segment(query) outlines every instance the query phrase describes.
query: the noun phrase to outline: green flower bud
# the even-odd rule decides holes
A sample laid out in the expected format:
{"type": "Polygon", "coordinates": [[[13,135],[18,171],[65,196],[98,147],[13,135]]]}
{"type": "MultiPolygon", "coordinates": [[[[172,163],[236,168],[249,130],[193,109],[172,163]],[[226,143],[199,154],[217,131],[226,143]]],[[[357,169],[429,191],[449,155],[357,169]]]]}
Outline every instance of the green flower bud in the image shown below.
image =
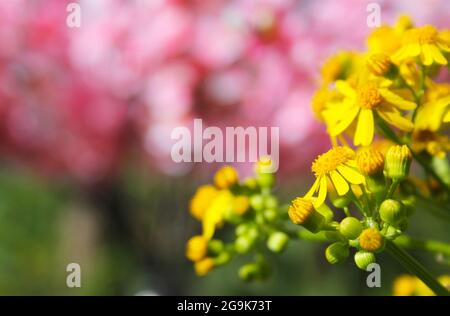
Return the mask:
{"type": "Polygon", "coordinates": [[[411,153],[409,149],[406,145],[393,145],[388,151],[386,155],[386,159],[384,169],[385,176],[394,180],[401,180],[405,178],[409,174],[409,170],[412,159],[411,153]]]}
{"type": "Polygon", "coordinates": [[[231,260],[231,254],[229,252],[225,251],[222,251],[215,259],[215,264],[218,265],[223,265],[229,263],[231,260]]]}
{"type": "Polygon", "coordinates": [[[263,213],[259,213],[255,215],[255,222],[259,225],[263,225],[266,221],[265,217],[263,213]]]}
{"type": "Polygon", "coordinates": [[[344,261],[349,255],[349,250],[348,246],[340,242],[336,242],[327,247],[326,251],[325,252],[325,256],[328,262],[332,264],[336,264],[344,261]]]}
{"type": "Polygon", "coordinates": [[[285,248],[289,239],[288,235],[282,232],[273,232],[269,237],[267,241],[267,247],[272,251],[277,253],[283,251],[285,248]]]}
{"type": "Polygon", "coordinates": [[[261,188],[269,188],[273,186],[274,180],[274,174],[272,173],[260,173],[262,174],[258,174],[256,178],[257,182],[261,188]]]}
{"type": "Polygon", "coordinates": [[[266,209],[263,214],[264,214],[265,219],[269,222],[272,222],[277,219],[278,213],[275,209],[266,209]]]}
{"type": "Polygon", "coordinates": [[[251,281],[259,278],[260,272],[260,268],[258,264],[256,263],[250,263],[243,265],[239,270],[239,276],[242,280],[247,281],[251,281]]]}
{"type": "Polygon", "coordinates": [[[250,204],[253,209],[257,211],[259,211],[263,210],[264,206],[264,198],[262,195],[256,194],[257,195],[252,195],[250,198],[250,204]]]}
{"type": "Polygon", "coordinates": [[[366,271],[368,265],[376,262],[376,258],[374,254],[370,252],[362,250],[357,252],[356,252],[354,256],[354,260],[358,268],[362,269],[362,270],[366,271]]]}
{"type": "Polygon", "coordinates": [[[390,199],[383,201],[381,205],[379,210],[380,216],[380,218],[385,222],[392,225],[396,225],[406,217],[406,213],[404,208],[400,201],[390,199]]]}
{"type": "Polygon", "coordinates": [[[355,239],[359,236],[363,229],[362,225],[358,219],[354,217],[348,217],[344,219],[340,222],[339,228],[339,232],[345,237],[349,239],[355,239]]]}
{"type": "Polygon", "coordinates": [[[276,209],[278,206],[278,200],[275,196],[269,195],[264,198],[265,208],[270,209],[276,209]]]}
{"type": "Polygon", "coordinates": [[[239,270],[239,276],[242,280],[247,281],[263,280],[264,279],[270,274],[270,266],[261,262],[257,263],[248,263],[242,266],[239,270]]]}
{"type": "Polygon", "coordinates": [[[292,201],[288,211],[289,216],[291,220],[294,224],[301,225],[310,231],[316,233],[321,230],[325,222],[325,217],[315,209],[313,205],[311,200],[304,198],[298,197],[292,201]]]}
{"type": "Polygon", "coordinates": [[[255,239],[247,235],[243,235],[236,238],[235,243],[234,242],[236,252],[243,254],[247,253],[252,247],[254,243],[255,239]]]}
{"type": "Polygon", "coordinates": [[[221,253],[224,249],[224,245],[222,241],[217,239],[213,239],[208,242],[208,249],[211,253],[216,254],[217,254],[221,253]]]}
{"type": "Polygon", "coordinates": [[[324,203],[318,207],[317,210],[320,213],[325,217],[326,222],[330,222],[333,220],[334,214],[332,210],[330,209],[326,203],[324,203]]]}
{"type": "Polygon", "coordinates": [[[238,225],[235,230],[235,234],[238,236],[244,235],[245,234],[249,231],[250,227],[251,226],[247,223],[243,223],[243,224],[238,225]]]}

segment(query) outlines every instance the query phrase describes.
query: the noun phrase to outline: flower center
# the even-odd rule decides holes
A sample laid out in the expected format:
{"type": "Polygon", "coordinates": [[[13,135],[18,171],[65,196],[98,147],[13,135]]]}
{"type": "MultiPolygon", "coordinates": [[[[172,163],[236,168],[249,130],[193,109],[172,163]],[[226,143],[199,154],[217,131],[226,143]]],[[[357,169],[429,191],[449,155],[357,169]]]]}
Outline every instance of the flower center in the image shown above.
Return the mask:
{"type": "Polygon", "coordinates": [[[404,42],[405,44],[418,43],[422,45],[425,44],[431,44],[435,43],[438,35],[438,31],[434,27],[430,25],[427,25],[422,27],[413,29],[410,30],[405,33],[404,42]]]}
{"type": "Polygon", "coordinates": [[[337,167],[341,165],[354,158],[354,152],[348,147],[336,147],[331,149],[327,152],[321,155],[319,155],[313,163],[311,168],[316,177],[322,176],[327,174],[337,169],[337,167]]]}
{"type": "Polygon", "coordinates": [[[379,92],[379,91],[376,84],[374,83],[367,83],[357,89],[357,100],[360,107],[366,109],[372,109],[378,106],[383,100],[383,98],[379,92]]]}

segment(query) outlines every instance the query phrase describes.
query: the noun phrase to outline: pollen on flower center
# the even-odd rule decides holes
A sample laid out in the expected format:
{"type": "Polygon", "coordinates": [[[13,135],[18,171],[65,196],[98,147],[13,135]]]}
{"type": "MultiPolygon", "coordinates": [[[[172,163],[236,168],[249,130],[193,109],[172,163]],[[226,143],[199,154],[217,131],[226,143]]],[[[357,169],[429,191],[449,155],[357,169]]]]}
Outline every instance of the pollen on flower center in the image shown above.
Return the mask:
{"type": "Polygon", "coordinates": [[[438,34],[438,31],[434,27],[430,25],[427,25],[422,27],[413,29],[410,30],[405,33],[404,42],[406,44],[415,43],[422,44],[431,44],[436,42],[438,34]]]}
{"type": "Polygon", "coordinates": [[[346,147],[336,147],[331,149],[327,152],[321,155],[319,155],[313,163],[311,168],[316,177],[322,176],[327,174],[335,170],[339,166],[344,163],[354,158],[354,152],[350,148],[346,147]]]}
{"type": "Polygon", "coordinates": [[[357,99],[358,103],[361,108],[370,109],[372,109],[378,106],[383,100],[383,98],[379,92],[376,84],[374,83],[367,83],[357,89],[357,99]]]}

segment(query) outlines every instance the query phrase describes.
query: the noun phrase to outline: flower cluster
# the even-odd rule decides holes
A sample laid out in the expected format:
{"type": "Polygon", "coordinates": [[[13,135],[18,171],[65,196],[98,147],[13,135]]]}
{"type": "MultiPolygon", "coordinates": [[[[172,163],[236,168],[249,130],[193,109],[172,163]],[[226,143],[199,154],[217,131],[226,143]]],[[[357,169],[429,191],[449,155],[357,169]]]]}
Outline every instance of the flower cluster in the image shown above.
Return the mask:
{"type": "MultiPolygon", "coordinates": [[[[419,201],[437,205],[445,213],[450,197],[450,166],[445,154],[450,148],[445,129],[450,121],[450,105],[449,84],[442,80],[442,74],[448,71],[450,55],[450,31],[438,29],[430,25],[416,27],[408,17],[404,16],[393,26],[382,26],[368,36],[366,52],[340,52],[328,60],[322,69],[322,82],[312,101],[312,108],[318,119],[326,125],[333,147],[313,160],[311,168],[315,181],[308,192],[292,200],[287,209],[288,216],[293,224],[300,225],[308,231],[293,231],[282,223],[283,217],[277,222],[258,219],[260,215],[273,208],[264,204],[264,192],[274,199],[267,191],[258,192],[261,201],[260,205],[252,202],[255,196],[250,197],[251,215],[243,220],[246,226],[255,225],[254,239],[266,240],[270,250],[280,250],[290,238],[321,240],[330,243],[325,252],[325,259],[332,264],[344,262],[354,248],[353,258],[357,267],[364,270],[372,263],[376,263],[376,256],[385,250],[394,256],[407,268],[415,265],[398,245],[411,246],[413,242],[405,243],[409,219],[419,201]],[[410,168],[413,161],[424,170],[425,177],[420,178],[414,175],[410,168]],[[281,240],[276,247],[271,247],[271,239],[281,240]]],[[[438,282],[429,282],[428,276],[419,275],[437,293],[448,293],[438,282]]],[[[284,207],[278,207],[278,212],[284,212],[284,207]]]]}

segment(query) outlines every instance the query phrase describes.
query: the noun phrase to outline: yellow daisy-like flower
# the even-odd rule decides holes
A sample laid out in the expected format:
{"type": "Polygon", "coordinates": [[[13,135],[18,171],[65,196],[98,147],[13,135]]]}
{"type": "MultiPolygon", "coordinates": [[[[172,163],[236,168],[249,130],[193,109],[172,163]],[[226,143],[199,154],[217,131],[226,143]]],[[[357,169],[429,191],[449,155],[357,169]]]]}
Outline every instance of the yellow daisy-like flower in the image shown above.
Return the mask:
{"type": "Polygon", "coordinates": [[[415,293],[417,285],[417,280],[418,279],[413,276],[405,274],[398,276],[394,281],[393,286],[393,295],[396,296],[411,296],[415,293]]]}
{"type": "Polygon", "coordinates": [[[217,195],[219,191],[215,187],[211,185],[204,185],[199,187],[190,202],[190,212],[192,216],[198,220],[202,220],[206,211],[213,201],[217,195]]]}
{"type": "Polygon", "coordinates": [[[415,130],[413,134],[412,143],[412,148],[415,152],[419,153],[425,151],[432,155],[440,158],[444,158],[449,150],[450,152],[450,138],[447,136],[438,134],[429,130],[415,130]]]}
{"type": "Polygon", "coordinates": [[[226,189],[232,186],[238,182],[239,178],[238,173],[236,169],[230,166],[224,166],[218,170],[214,176],[214,182],[217,187],[221,189],[226,189]]]}
{"type": "Polygon", "coordinates": [[[401,43],[402,36],[405,31],[413,27],[410,17],[404,15],[399,17],[396,23],[393,27],[385,25],[379,27],[374,29],[367,39],[367,47],[371,53],[382,53],[387,55],[391,55],[400,47],[401,43]]]}
{"type": "Polygon", "coordinates": [[[425,65],[429,66],[435,63],[445,65],[448,63],[442,52],[450,52],[450,41],[444,36],[433,26],[429,25],[424,25],[426,26],[411,29],[405,32],[402,39],[402,45],[396,53],[392,57],[394,61],[399,62],[412,58],[420,57],[421,62],[425,65]]]}
{"type": "Polygon", "coordinates": [[[359,62],[359,55],[353,52],[349,51],[342,51],[332,56],[326,60],[321,69],[321,74],[323,85],[327,85],[339,79],[347,79],[354,69],[356,69],[359,62]]]}
{"type": "Polygon", "coordinates": [[[414,126],[412,122],[402,116],[401,110],[411,110],[417,107],[415,103],[407,100],[389,90],[389,82],[383,82],[372,80],[360,83],[355,87],[353,87],[345,81],[336,81],[336,89],[345,96],[340,107],[333,107],[326,111],[326,116],[335,116],[335,121],[328,126],[330,135],[334,137],[341,134],[349,128],[352,123],[356,121],[356,130],[354,134],[354,144],[366,146],[370,145],[374,136],[374,112],[376,112],[383,120],[400,129],[406,131],[411,131],[414,126]]]}
{"type": "Polygon", "coordinates": [[[442,124],[443,123],[450,123],[450,84],[437,84],[429,82],[424,104],[418,108],[415,123],[416,129],[421,129],[435,131],[439,130],[442,124]]]}
{"type": "Polygon", "coordinates": [[[354,160],[355,154],[351,148],[347,147],[334,147],[327,152],[317,157],[313,163],[311,168],[316,178],[315,182],[309,191],[305,196],[305,198],[310,198],[318,192],[317,199],[314,200],[314,206],[318,207],[323,204],[326,198],[328,182],[331,182],[335,188],[339,196],[345,195],[350,189],[349,183],[352,184],[363,184],[365,181],[364,176],[358,171],[354,160]]]}
{"type": "Polygon", "coordinates": [[[203,229],[203,235],[208,241],[213,237],[216,227],[222,223],[224,216],[226,212],[232,211],[234,198],[231,192],[227,190],[221,190],[217,195],[211,204],[208,208],[205,213],[202,221],[203,229]]]}

